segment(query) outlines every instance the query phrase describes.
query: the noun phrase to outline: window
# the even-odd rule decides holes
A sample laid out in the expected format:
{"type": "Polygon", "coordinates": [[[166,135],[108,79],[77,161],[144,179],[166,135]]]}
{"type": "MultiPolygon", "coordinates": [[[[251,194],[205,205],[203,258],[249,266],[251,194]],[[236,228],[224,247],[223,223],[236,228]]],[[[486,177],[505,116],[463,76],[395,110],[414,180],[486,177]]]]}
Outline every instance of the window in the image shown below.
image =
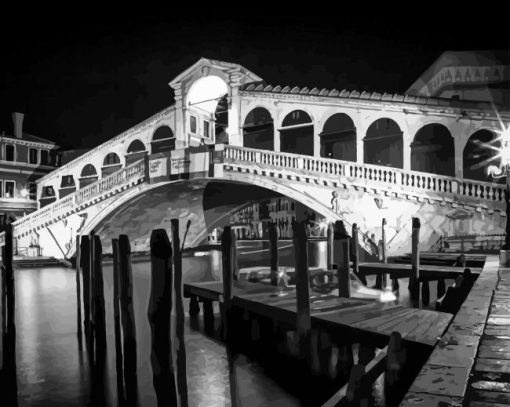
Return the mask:
{"type": "Polygon", "coordinates": [[[5,160],[8,161],[15,161],[15,149],[14,145],[10,144],[6,144],[5,147],[5,160]]]}
{"type": "Polygon", "coordinates": [[[210,138],[210,122],[208,121],[204,121],[203,124],[203,136],[207,138],[210,138]]]}
{"type": "Polygon", "coordinates": [[[44,196],[55,196],[55,192],[52,186],[48,186],[44,187],[44,196]]]}
{"type": "Polygon", "coordinates": [[[197,118],[194,116],[190,116],[190,132],[194,134],[198,133],[197,132],[197,118]]]}
{"type": "Polygon", "coordinates": [[[38,149],[34,148],[30,148],[29,151],[29,163],[32,164],[38,164],[38,149]]]}
{"type": "Polygon", "coordinates": [[[1,199],[4,195],[3,190],[3,181],[0,181],[0,197],[1,199]]]}
{"type": "Polygon", "coordinates": [[[41,164],[44,165],[50,165],[49,157],[49,153],[48,150],[41,150],[41,164]]]}
{"type": "Polygon", "coordinates": [[[14,198],[15,185],[15,181],[5,181],[5,198],[14,198]]]}
{"type": "Polygon", "coordinates": [[[30,182],[28,183],[29,195],[29,199],[34,200],[36,200],[37,192],[37,184],[34,182],[30,182]]]}

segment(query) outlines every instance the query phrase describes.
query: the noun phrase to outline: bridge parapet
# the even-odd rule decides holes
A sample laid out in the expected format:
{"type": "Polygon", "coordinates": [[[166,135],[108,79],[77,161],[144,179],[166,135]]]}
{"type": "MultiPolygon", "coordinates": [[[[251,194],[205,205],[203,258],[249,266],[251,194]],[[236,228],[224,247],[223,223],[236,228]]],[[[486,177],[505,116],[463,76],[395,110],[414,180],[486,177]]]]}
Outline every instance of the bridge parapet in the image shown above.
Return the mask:
{"type": "Polygon", "coordinates": [[[14,236],[24,235],[40,228],[45,224],[64,217],[70,214],[81,210],[85,207],[122,191],[136,185],[145,180],[146,174],[146,160],[142,159],[104,178],[94,182],[71,194],[49,205],[22,218],[14,223],[14,236]]]}
{"type": "Polygon", "coordinates": [[[408,171],[396,168],[386,167],[368,164],[359,164],[354,162],[298,155],[294,154],[252,149],[243,147],[226,146],[224,156],[226,162],[242,162],[255,164],[263,168],[278,170],[289,170],[299,174],[320,176],[328,178],[336,178],[343,177],[347,181],[368,186],[383,185],[389,190],[403,194],[413,192],[427,195],[436,200],[458,200],[475,205],[496,204],[499,208],[504,202],[504,194],[505,186],[495,183],[483,182],[414,171],[408,171]]]}

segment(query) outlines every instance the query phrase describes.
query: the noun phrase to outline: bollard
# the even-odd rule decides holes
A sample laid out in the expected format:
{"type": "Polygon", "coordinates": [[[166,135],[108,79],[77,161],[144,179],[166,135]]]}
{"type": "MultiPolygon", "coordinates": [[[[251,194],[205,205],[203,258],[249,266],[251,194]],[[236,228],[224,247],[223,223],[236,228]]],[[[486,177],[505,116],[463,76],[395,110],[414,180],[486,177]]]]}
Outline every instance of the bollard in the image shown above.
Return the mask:
{"type": "Polygon", "coordinates": [[[159,405],[179,405],[172,359],[172,347],[170,331],[172,304],[172,265],[171,261],[172,249],[166,231],[162,229],[152,230],[150,241],[151,255],[151,290],[147,312],[151,331],[151,363],[153,371],[153,384],[159,405]]]}
{"type": "Polygon", "coordinates": [[[90,317],[91,313],[90,304],[90,287],[91,283],[90,266],[90,241],[89,236],[86,235],[81,237],[80,252],[80,267],[82,271],[83,291],[83,307],[84,311],[83,316],[83,322],[85,330],[85,334],[88,342],[90,334],[90,317]]]}
{"type": "Polygon", "coordinates": [[[223,284],[222,324],[223,328],[222,337],[226,340],[228,344],[232,338],[231,333],[232,327],[229,323],[231,319],[232,294],[233,290],[234,267],[234,263],[236,255],[236,240],[234,232],[229,225],[224,228],[222,239],[222,262],[223,284]]]}
{"type": "Polygon", "coordinates": [[[406,351],[403,345],[401,333],[397,332],[392,332],[390,335],[387,352],[384,386],[385,399],[387,400],[387,405],[395,405],[398,403],[400,395],[403,389],[399,388],[399,385],[402,379],[402,370],[406,360],[406,351]]]}
{"type": "Polygon", "coordinates": [[[423,280],[421,284],[421,292],[422,302],[423,306],[428,307],[429,305],[430,299],[430,295],[429,280],[423,280]]]}
{"type": "Polygon", "coordinates": [[[446,289],[445,280],[441,278],[437,280],[437,299],[443,297],[446,291],[446,289]]]}
{"type": "Polygon", "coordinates": [[[188,403],[187,378],[186,373],[186,363],[185,340],[184,331],[185,315],[183,299],[182,264],[182,254],[180,245],[179,230],[179,219],[171,219],[172,243],[173,248],[172,252],[173,256],[174,274],[175,307],[176,313],[175,336],[172,342],[176,344],[177,380],[177,384],[181,407],[187,407],[188,403]]]}
{"type": "Polygon", "coordinates": [[[335,221],[335,232],[334,234],[335,240],[338,244],[339,249],[336,253],[336,263],[338,266],[337,273],[339,296],[340,297],[350,298],[350,277],[349,273],[350,269],[349,248],[349,236],[345,228],[343,221],[335,221]]]}
{"type": "Polygon", "coordinates": [[[76,267],[76,282],[77,304],[77,332],[81,340],[82,329],[81,324],[81,293],[80,270],[80,235],[77,235],[76,240],[76,259],[75,263],[76,267]]]}
{"type": "Polygon", "coordinates": [[[420,222],[419,218],[412,218],[412,269],[409,281],[410,298],[414,308],[418,308],[419,306],[420,293],[419,288],[419,277],[420,261],[419,244],[420,222]]]}
{"type": "Polygon", "coordinates": [[[278,236],[275,223],[271,222],[269,225],[269,246],[270,252],[270,274],[271,284],[275,287],[277,284],[278,262],[278,236]]]}
{"type": "MultiPolygon", "coordinates": [[[[385,232],[386,220],[384,217],[382,220],[381,234],[380,255],[380,259],[382,263],[387,263],[386,244],[386,234],[385,232]]],[[[387,284],[387,274],[378,274],[376,278],[376,288],[381,289],[385,289],[387,284]]]]}
{"type": "Polygon", "coordinates": [[[119,256],[119,243],[118,239],[112,239],[113,265],[113,299],[114,321],[115,348],[116,354],[117,391],[119,404],[125,404],[124,383],[123,359],[122,350],[122,338],[120,322],[120,313],[119,266],[120,261],[119,256]]]}
{"type": "Polygon", "coordinates": [[[334,223],[330,223],[328,224],[327,233],[327,270],[333,270],[334,258],[334,223]]]}

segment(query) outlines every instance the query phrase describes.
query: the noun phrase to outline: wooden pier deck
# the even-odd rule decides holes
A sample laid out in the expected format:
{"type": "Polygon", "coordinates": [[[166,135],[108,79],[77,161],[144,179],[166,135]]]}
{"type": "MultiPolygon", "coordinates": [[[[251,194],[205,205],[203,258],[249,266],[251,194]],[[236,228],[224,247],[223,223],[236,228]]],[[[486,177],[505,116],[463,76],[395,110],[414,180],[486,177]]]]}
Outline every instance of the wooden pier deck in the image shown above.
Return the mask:
{"type": "MultiPolygon", "coordinates": [[[[322,327],[330,331],[341,330],[346,333],[365,334],[380,338],[387,338],[392,332],[397,331],[403,333],[403,339],[429,346],[434,346],[449,324],[453,316],[447,313],[419,309],[409,308],[393,304],[387,304],[359,299],[347,298],[323,294],[314,294],[310,296],[311,306],[312,325],[322,327]]],[[[289,324],[296,323],[296,294],[294,290],[288,290],[284,296],[278,296],[276,288],[268,285],[236,280],[233,285],[233,294],[232,305],[261,316],[270,318],[274,321],[289,324]]],[[[189,297],[196,296],[203,300],[218,301],[223,291],[222,282],[184,283],[184,296],[189,297]]]]}
{"type": "Polygon", "coordinates": [[[447,330],[435,347],[431,355],[412,385],[400,406],[404,407],[447,406],[496,407],[510,404],[510,268],[500,268],[498,256],[487,256],[485,266],[466,299],[447,330]]]}

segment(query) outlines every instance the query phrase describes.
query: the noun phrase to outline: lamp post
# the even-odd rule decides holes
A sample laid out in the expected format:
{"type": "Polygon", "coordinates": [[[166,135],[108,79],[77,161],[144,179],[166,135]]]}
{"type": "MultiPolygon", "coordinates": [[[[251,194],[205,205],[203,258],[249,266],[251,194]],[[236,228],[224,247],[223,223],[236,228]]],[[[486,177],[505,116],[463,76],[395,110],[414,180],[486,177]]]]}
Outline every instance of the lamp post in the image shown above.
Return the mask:
{"type": "Polygon", "coordinates": [[[492,165],[487,168],[488,174],[495,178],[499,178],[506,177],[505,201],[506,205],[506,213],[505,242],[500,251],[500,265],[503,266],[510,267],[510,127],[501,132],[501,144],[500,151],[498,155],[501,159],[499,167],[492,165]]]}

